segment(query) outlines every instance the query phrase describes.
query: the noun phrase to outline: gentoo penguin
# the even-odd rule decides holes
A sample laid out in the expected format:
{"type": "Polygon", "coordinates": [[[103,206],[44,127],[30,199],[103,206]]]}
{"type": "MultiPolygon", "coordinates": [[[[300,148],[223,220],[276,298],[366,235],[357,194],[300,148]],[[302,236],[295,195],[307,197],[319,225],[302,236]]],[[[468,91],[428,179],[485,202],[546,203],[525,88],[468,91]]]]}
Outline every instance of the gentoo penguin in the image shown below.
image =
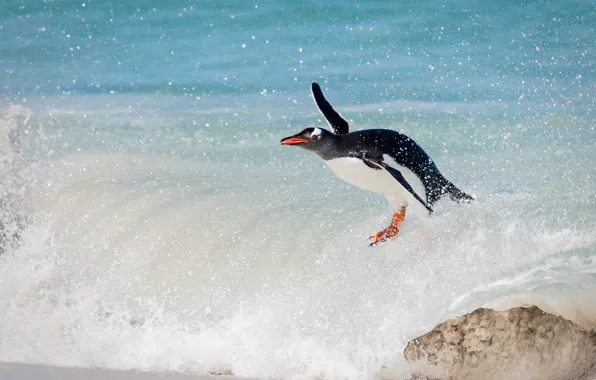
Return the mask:
{"type": "Polygon", "coordinates": [[[325,98],[318,83],[312,83],[311,93],[316,105],[331,127],[332,132],[322,128],[307,128],[295,135],[281,139],[281,145],[294,145],[316,153],[339,178],[355,186],[384,195],[390,203],[393,213],[392,222],[388,227],[370,236],[371,246],[383,241],[394,238],[398,235],[400,226],[405,217],[406,208],[410,205],[425,212],[432,213],[432,206],[441,198],[447,194],[455,202],[470,202],[474,198],[460,190],[444,177],[428,154],[410,137],[392,130],[384,129],[372,129],[349,132],[349,124],[331,105],[325,98]]]}

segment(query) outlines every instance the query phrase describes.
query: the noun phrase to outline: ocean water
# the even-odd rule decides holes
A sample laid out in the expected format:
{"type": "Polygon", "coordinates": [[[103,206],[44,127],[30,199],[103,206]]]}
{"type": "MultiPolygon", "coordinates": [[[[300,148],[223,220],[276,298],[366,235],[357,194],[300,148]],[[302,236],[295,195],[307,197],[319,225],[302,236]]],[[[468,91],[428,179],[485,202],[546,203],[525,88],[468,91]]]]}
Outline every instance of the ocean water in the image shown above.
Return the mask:
{"type": "Polygon", "coordinates": [[[232,373],[238,376],[286,379],[377,379],[382,365],[399,380],[408,369],[401,353],[407,342],[447,319],[486,305],[501,307],[532,303],[589,327],[596,327],[596,78],[596,9],[591,1],[402,1],[181,1],[11,0],[0,3],[0,120],[2,253],[0,257],[0,361],[193,373],[232,373]],[[388,224],[391,214],[384,198],[342,183],[312,153],[279,145],[279,140],[306,127],[327,125],[310,98],[309,85],[319,81],[331,103],[351,122],[352,129],[390,128],[410,135],[432,156],[445,176],[478,200],[466,206],[443,200],[429,219],[409,213],[398,239],[369,248],[366,238],[388,224]]]}

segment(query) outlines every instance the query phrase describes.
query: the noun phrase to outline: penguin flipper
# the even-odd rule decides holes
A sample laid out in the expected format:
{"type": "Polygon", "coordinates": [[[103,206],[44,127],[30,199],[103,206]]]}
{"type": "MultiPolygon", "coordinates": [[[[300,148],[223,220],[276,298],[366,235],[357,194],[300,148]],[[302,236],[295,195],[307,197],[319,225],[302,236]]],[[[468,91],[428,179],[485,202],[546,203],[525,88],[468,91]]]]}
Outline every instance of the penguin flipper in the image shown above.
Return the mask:
{"type": "Polygon", "coordinates": [[[318,83],[312,83],[311,88],[311,93],[315,102],[318,108],[321,113],[325,118],[335,134],[345,134],[349,132],[349,125],[347,121],[336,111],[326,99],[318,83]]]}
{"type": "Polygon", "coordinates": [[[366,165],[372,168],[380,169],[384,169],[390,174],[417,200],[429,211],[429,214],[433,212],[432,208],[423,200],[422,200],[403,176],[400,171],[388,165],[383,162],[378,162],[369,158],[363,157],[362,159],[366,165]]]}

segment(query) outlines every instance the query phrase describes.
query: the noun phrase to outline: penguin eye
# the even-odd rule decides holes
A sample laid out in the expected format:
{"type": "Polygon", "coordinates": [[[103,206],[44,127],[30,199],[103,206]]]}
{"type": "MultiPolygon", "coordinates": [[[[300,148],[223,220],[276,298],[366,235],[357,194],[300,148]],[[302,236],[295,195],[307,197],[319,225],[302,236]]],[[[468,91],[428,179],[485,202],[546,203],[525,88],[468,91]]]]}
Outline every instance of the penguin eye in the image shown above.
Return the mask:
{"type": "Polygon", "coordinates": [[[314,128],[310,136],[311,141],[314,142],[318,140],[321,136],[322,134],[322,130],[318,128],[314,128]]]}

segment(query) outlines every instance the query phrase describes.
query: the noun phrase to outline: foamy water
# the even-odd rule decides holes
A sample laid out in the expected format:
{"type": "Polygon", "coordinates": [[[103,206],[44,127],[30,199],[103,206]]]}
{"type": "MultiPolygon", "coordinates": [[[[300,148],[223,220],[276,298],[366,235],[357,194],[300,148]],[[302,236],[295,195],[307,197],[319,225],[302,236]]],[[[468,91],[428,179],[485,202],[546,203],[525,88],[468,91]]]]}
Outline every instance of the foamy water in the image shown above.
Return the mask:
{"type": "Polygon", "coordinates": [[[212,372],[260,378],[303,379],[376,379],[381,368],[398,378],[409,371],[401,353],[407,341],[431,330],[436,324],[486,305],[499,309],[531,303],[590,328],[596,326],[596,206],[593,30],[596,14],[589,3],[532,2],[412,3],[385,1],[328,4],[283,0],[274,3],[161,1],[146,3],[24,1],[0,3],[0,318],[0,361],[206,374],[212,372]],[[398,239],[369,248],[367,237],[387,225],[391,213],[385,199],[340,182],[316,156],[295,148],[279,146],[280,139],[310,126],[326,126],[309,96],[309,84],[317,80],[332,104],[350,121],[352,129],[391,128],[410,135],[431,155],[447,179],[478,200],[466,206],[443,200],[429,219],[409,213],[398,239]]]}
{"type": "MultiPolygon", "coordinates": [[[[0,357],[6,361],[160,371],[213,372],[268,378],[375,378],[383,364],[396,373],[406,368],[401,353],[407,341],[427,331],[444,320],[491,303],[511,306],[528,303],[548,305],[549,310],[589,326],[595,319],[596,232],[594,178],[590,176],[593,142],[575,139],[578,130],[590,131],[588,123],[576,123],[573,132],[557,119],[524,120],[506,130],[548,128],[559,131],[558,139],[520,146],[521,136],[512,145],[498,133],[491,151],[435,154],[438,165],[451,180],[478,198],[467,206],[442,201],[430,219],[409,215],[399,239],[369,249],[366,238],[389,221],[390,213],[384,199],[339,182],[315,156],[278,147],[279,137],[287,134],[284,128],[277,135],[266,128],[261,138],[238,144],[232,133],[217,128],[198,130],[187,150],[197,154],[149,154],[131,150],[127,153],[68,149],[60,139],[43,138],[67,133],[74,147],[81,146],[88,132],[72,132],[80,117],[56,118],[40,115],[27,120],[23,157],[18,163],[23,206],[32,216],[15,251],[0,256],[2,315],[0,357]],[[572,165],[577,169],[574,175],[564,171],[572,165]]],[[[129,131],[144,140],[163,132],[175,136],[187,126],[129,131]]],[[[83,120],[101,135],[116,133],[124,127],[87,119],[83,120]]],[[[472,126],[467,122],[454,123],[449,135],[455,139],[472,126]]],[[[459,146],[447,137],[446,146],[459,146]]],[[[413,123],[419,129],[426,121],[413,123]]]]}

